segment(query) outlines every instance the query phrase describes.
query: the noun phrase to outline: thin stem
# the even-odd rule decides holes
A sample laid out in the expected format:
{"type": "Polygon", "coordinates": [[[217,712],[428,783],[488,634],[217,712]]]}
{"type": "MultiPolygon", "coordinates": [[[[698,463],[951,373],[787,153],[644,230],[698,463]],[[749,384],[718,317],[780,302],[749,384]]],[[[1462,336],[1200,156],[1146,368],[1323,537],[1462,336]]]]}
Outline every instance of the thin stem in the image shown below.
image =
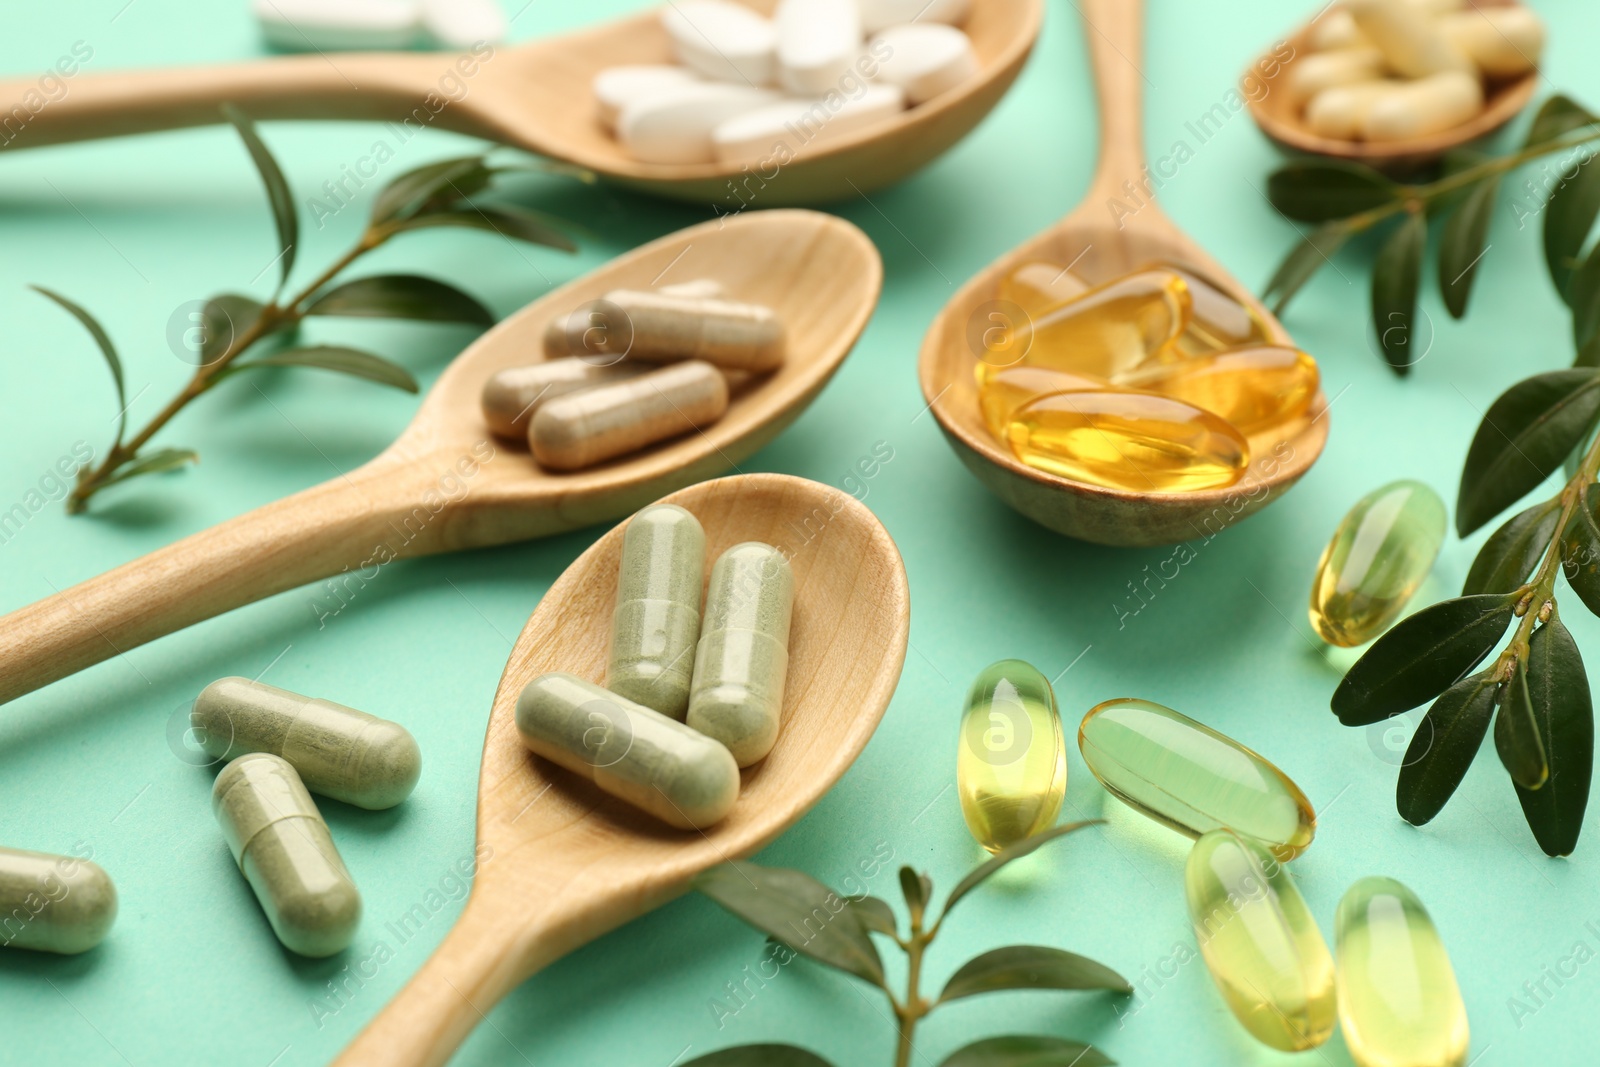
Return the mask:
{"type": "Polygon", "coordinates": [[[910,935],[905,944],[908,960],[906,995],[904,1001],[895,1005],[899,1034],[894,1067],[910,1067],[913,1048],[913,1035],[918,1022],[932,1008],[918,993],[924,953],[937,931],[937,924],[932,931],[923,931],[923,915],[920,908],[914,908],[911,915],[910,935]]]}

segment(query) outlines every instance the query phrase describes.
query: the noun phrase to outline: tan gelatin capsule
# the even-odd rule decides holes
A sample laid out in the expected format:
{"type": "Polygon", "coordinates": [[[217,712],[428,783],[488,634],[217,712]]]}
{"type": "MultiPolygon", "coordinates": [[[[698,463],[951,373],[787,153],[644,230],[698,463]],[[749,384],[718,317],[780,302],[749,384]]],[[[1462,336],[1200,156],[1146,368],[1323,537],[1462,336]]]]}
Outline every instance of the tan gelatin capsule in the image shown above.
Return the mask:
{"type": "Polygon", "coordinates": [[[1484,75],[1494,78],[1509,78],[1528,73],[1537,67],[1545,42],[1545,26],[1535,11],[1521,5],[1510,4],[1496,7],[1479,7],[1442,16],[1437,23],[1440,30],[1453,45],[1468,56],[1484,75]]]}
{"type": "Polygon", "coordinates": [[[528,749],[595,783],[597,787],[680,829],[700,829],[719,821],[731,811],[737,799],[741,782],[738,768],[726,747],[677,721],[570,674],[555,672],[533,679],[519,696],[515,715],[520,736],[528,749]]]}
{"type": "Polygon", "coordinates": [[[1267,345],[1227,349],[1174,362],[1155,362],[1117,377],[1117,383],[1180,399],[1224,418],[1247,436],[1304,416],[1319,388],[1319,371],[1311,356],[1294,348],[1267,345]]]}
{"type": "Polygon", "coordinates": [[[1479,113],[1484,105],[1482,86],[1476,75],[1462,72],[1446,72],[1403,84],[1373,103],[1366,114],[1362,132],[1366,140],[1380,142],[1404,140],[1442,131],[1460,125],[1479,113]]]}
{"type": "Polygon", "coordinates": [[[729,390],[723,375],[710,363],[690,361],[658,369],[635,378],[573,393],[542,405],[529,424],[529,443],[536,462],[549,469],[567,471],[582,469],[715,423],[728,410],[729,390]]]}
{"type": "Polygon", "coordinates": [[[266,752],[287,760],[310,791],[370,810],[390,809],[411,794],[420,776],[421,754],[415,739],[402,725],[329,701],[306,697],[246,678],[230,677],[211,683],[195,701],[191,711],[191,724],[204,751],[222,761],[250,752],[266,752]]]}
{"type": "Polygon", "coordinates": [[[1364,46],[1299,56],[1287,69],[1286,85],[1292,99],[1303,103],[1329,87],[1348,83],[1369,81],[1381,77],[1385,69],[1382,53],[1374,47],[1364,46]]]}
{"type": "Polygon", "coordinates": [[[769,753],[778,735],[788,664],[788,649],[794,593],[794,576],[786,558],[775,547],[757,542],[746,542],[727,549],[714,564],[708,587],[702,635],[696,652],[687,724],[728,747],[741,768],[757,762],[769,753]]]}
{"type": "Polygon", "coordinates": [[[362,908],[360,895],[334,845],[325,822],[291,764],[269,753],[250,753],[235,760],[221,771],[213,788],[213,810],[236,861],[251,886],[281,944],[300,955],[319,958],[334,955],[349,946],[359,924],[362,908]]]}
{"type": "Polygon", "coordinates": [[[1329,87],[1316,95],[1307,106],[1304,117],[1307,128],[1319,136],[1337,140],[1356,140],[1360,138],[1368,116],[1374,104],[1404,86],[1404,82],[1391,79],[1382,79],[1329,87]]]}
{"type": "Polygon", "coordinates": [[[980,364],[979,404],[986,423],[997,438],[1004,440],[1005,428],[1017,410],[1042,397],[1063,392],[1105,390],[1110,385],[1105,379],[1073,374],[1041,367],[1014,366],[982,373],[985,368],[980,364]]]}
{"type": "Polygon", "coordinates": [[[768,373],[783,364],[786,348],[786,330],[776,314],[765,306],[705,297],[686,297],[670,293],[635,290],[615,290],[552,323],[546,334],[546,350],[549,355],[612,355],[652,363],[697,359],[728,369],[768,373]]]}
{"type": "Polygon", "coordinates": [[[0,948],[19,948],[69,955],[85,952],[100,943],[113,925],[118,909],[117,891],[104,869],[87,859],[0,847],[0,948]]]}
{"type": "Polygon", "coordinates": [[[1308,43],[1313,50],[1324,51],[1357,47],[1370,44],[1365,38],[1348,10],[1340,7],[1324,7],[1312,22],[1308,35],[1308,43]]]}
{"type": "Polygon", "coordinates": [[[1415,6],[1390,0],[1346,0],[1346,5],[1363,35],[1381,53],[1386,66],[1404,77],[1418,79],[1449,71],[1471,72],[1471,64],[1466,55],[1452,44],[1429,17],[1415,6]]]}
{"type": "Polygon", "coordinates": [[[650,368],[623,361],[620,357],[587,358],[574,356],[501,371],[489,378],[482,395],[482,410],[491,432],[505,438],[525,440],[532,415],[544,402],[594,386],[638,376],[650,368]]]}
{"type": "Polygon", "coordinates": [[[659,503],[639,511],[628,523],[622,547],[607,687],[615,693],[682,722],[686,715],[700,624],[700,604],[704,574],[705,532],[693,514],[676,505],[659,503]]]}

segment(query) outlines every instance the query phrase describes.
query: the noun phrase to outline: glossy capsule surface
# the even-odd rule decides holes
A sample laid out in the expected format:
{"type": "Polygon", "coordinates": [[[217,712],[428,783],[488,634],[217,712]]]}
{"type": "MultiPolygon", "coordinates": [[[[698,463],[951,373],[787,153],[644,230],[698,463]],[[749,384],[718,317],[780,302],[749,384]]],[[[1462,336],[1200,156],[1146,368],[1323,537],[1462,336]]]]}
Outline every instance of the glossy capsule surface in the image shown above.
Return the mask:
{"type": "Polygon", "coordinates": [[[1304,793],[1281,770],[1255,752],[1207,726],[1162,705],[1138,699],[1116,699],[1099,704],[1083,717],[1077,741],[1088,768],[1109,792],[1142,813],[1193,838],[1225,826],[1258,841],[1281,860],[1291,859],[1308,848],[1315,834],[1316,817],[1304,793]]]}
{"type": "Polygon", "coordinates": [[[1153,361],[1117,377],[1119,384],[1180,399],[1221,417],[1247,436],[1295,420],[1306,413],[1319,388],[1319,372],[1314,358],[1296,349],[1277,346],[1251,346],[1219,350],[1174,361],[1153,361]]]}
{"type": "Polygon", "coordinates": [[[686,716],[695,654],[700,628],[700,601],[704,573],[705,533],[692,513],[674,504],[657,504],[639,511],[629,522],[622,547],[607,687],[613,692],[680,721],[686,716]]]}
{"type": "Polygon", "coordinates": [[[1298,1051],[1320,1046],[1331,1036],[1336,1016],[1334,968],[1327,946],[1301,895],[1283,866],[1258,844],[1227,829],[1210,830],[1197,841],[1186,862],[1184,878],[1189,915],[1209,973],[1232,1013],[1253,1036],[1274,1049],[1298,1051]]]}
{"type": "Polygon", "coordinates": [[[1175,349],[1183,355],[1198,355],[1219,349],[1266,343],[1270,335],[1263,320],[1249,307],[1239,302],[1218,287],[1194,272],[1169,263],[1158,263],[1152,268],[1171,270],[1182,278],[1188,287],[1192,305],[1192,314],[1185,329],[1176,340],[1175,349]]]}
{"type": "MultiPolygon", "coordinates": [[[[1107,377],[1150,359],[1182,333],[1190,318],[1192,307],[1188,289],[1182,278],[1169,270],[1153,270],[1132,273],[1100,285],[1040,316],[1031,317],[1022,363],[1068,372],[1107,377]]],[[[991,361],[1003,366],[1011,359],[991,361]]]]}
{"type": "Polygon", "coordinates": [[[957,786],[964,819],[975,840],[993,853],[1054,825],[1065,795],[1067,775],[1064,738],[1053,690],[1048,680],[1035,668],[1020,660],[1002,660],[986,668],[972,684],[961,719],[957,766],[957,786]]]}
{"type": "Polygon", "coordinates": [[[0,948],[18,948],[69,955],[85,952],[99,944],[112,927],[118,911],[118,895],[110,878],[100,866],[84,858],[0,847],[0,948]]]}
{"type": "Polygon", "coordinates": [[[1018,305],[1030,318],[1037,319],[1086,293],[1092,286],[1064,266],[1046,261],[1035,261],[1023,265],[1013,271],[1001,281],[999,299],[1018,305]]]}
{"type": "Polygon", "coordinates": [[[1336,917],[1337,986],[1340,1026],[1357,1067],[1458,1067],[1465,1062],[1470,1042],[1467,1015],[1448,955],[1426,909],[1412,891],[1393,878],[1367,877],[1352,885],[1341,900],[1336,917]]]}
{"type": "Polygon", "coordinates": [[[1179,399],[1122,389],[1093,392],[1071,392],[1042,397],[1017,410],[1006,425],[1003,440],[1021,462],[1071,480],[1134,492],[1197,490],[1231,485],[1243,475],[1249,464],[1249,444],[1241,433],[1222,418],[1179,399]]]}
{"type": "Polygon", "coordinates": [[[1017,365],[985,373],[984,365],[979,363],[979,404],[986,423],[993,434],[1000,440],[1005,441],[1005,427],[1017,410],[1042,397],[1062,392],[1102,390],[1111,387],[1106,380],[1084,375],[1071,374],[1046,368],[1017,365]]]}
{"type": "Polygon", "coordinates": [[[1446,505],[1428,485],[1405,479],[1385,485],[1360,500],[1340,523],[1319,561],[1311,590],[1309,617],[1312,626],[1327,643],[1343,647],[1354,647],[1376,638],[1396,620],[1429,573],[1442,544],[1447,525],[1446,505]]]}

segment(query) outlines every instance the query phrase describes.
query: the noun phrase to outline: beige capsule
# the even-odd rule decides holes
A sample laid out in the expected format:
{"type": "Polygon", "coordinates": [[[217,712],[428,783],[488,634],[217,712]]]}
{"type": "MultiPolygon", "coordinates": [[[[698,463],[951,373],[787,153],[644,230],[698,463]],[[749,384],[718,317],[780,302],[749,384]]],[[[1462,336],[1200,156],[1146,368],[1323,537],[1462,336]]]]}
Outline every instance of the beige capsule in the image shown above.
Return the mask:
{"type": "Polygon", "coordinates": [[[550,324],[544,337],[548,356],[616,356],[649,363],[699,359],[727,369],[765,372],[777,369],[785,360],[786,330],[772,309],[759,305],[705,297],[685,297],[671,293],[617,289],[550,324]]]}
{"type": "Polygon", "coordinates": [[[1445,72],[1469,72],[1472,68],[1469,58],[1445,36],[1426,12],[1411,4],[1382,0],[1346,0],[1346,6],[1363,34],[1382,54],[1385,64],[1396,73],[1409,78],[1422,78],[1445,72]]]}
{"type": "Polygon", "coordinates": [[[1399,141],[1427,135],[1457,126],[1479,113],[1483,106],[1482,85],[1476,75],[1457,71],[1438,74],[1399,86],[1373,103],[1367,113],[1362,129],[1363,136],[1370,141],[1399,141]]]}
{"type": "Polygon", "coordinates": [[[563,471],[579,470],[715,423],[726,411],[730,400],[727,382],[714,365],[701,361],[689,361],[658,369],[624,381],[569,394],[543,405],[530,422],[529,441],[535,460],[545,468],[563,471]]]}
{"type": "Polygon", "coordinates": [[[116,918],[118,907],[116,890],[105,870],[88,859],[0,847],[0,948],[19,948],[69,955],[85,952],[102,942],[116,918]]]}
{"type": "Polygon", "coordinates": [[[1289,93],[1294,100],[1304,102],[1331,86],[1372,80],[1382,76],[1384,72],[1383,56],[1374,47],[1359,47],[1310,54],[1299,57],[1287,69],[1286,80],[1289,93]]]}
{"type": "Polygon", "coordinates": [[[1361,32],[1348,9],[1332,7],[1324,10],[1313,20],[1308,36],[1308,43],[1313,50],[1324,51],[1358,47],[1370,44],[1361,32]]]}
{"type": "Polygon", "coordinates": [[[1538,14],[1518,5],[1455,12],[1442,16],[1437,23],[1440,31],[1455,47],[1468,56],[1483,74],[1496,79],[1524,75],[1537,67],[1545,41],[1545,27],[1538,14]]]}
{"type": "Polygon", "coordinates": [[[1404,87],[1405,83],[1390,79],[1335,85],[1317,94],[1307,106],[1305,113],[1306,126],[1318,136],[1341,140],[1354,140],[1360,138],[1367,117],[1374,105],[1390,93],[1404,87]]]}
{"type": "Polygon", "coordinates": [[[526,438],[532,414],[545,402],[592,387],[638,376],[649,368],[622,361],[620,357],[602,357],[595,359],[569,357],[500,371],[489,379],[482,394],[482,410],[491,432],[502,437],[514,439],[526,438]]]}

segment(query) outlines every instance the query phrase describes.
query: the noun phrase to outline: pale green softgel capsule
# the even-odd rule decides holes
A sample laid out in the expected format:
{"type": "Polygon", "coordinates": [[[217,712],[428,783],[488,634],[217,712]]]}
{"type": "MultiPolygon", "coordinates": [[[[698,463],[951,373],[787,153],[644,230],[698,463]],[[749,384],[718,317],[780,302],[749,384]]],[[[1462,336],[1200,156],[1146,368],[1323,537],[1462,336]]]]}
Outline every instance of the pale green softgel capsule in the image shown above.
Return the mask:
{"type": "Polygon", "coordinates": [[[599,788],[680,829],[700,829],[725,818],[737,800],[741,782],[738,768],[727,748],[686,725],[570,674],[555,671],[532,680],[519,695],[515,717],[522,741],[528,749],[595,783],[599,788]]]}
{"type": "Polygon", "coordinates": [[[708,588],[704,626],[697,650],[687,722],[693,728],[725,744],[741,768],[759,761],[769,753],[777,738],[788,665],[788,648],[794,592],[793,574],[785,557],[775,547],[757,542],[745,542],[726,550],[714,565],[708,588]]]}
{"type": "Polygon", "coordinates": [[[1447,531],[1446,505],[1428,485],[1406,479],[1385,485],[1360,500],[1342,521],[1320,559],[1310,595],[1309,619],[1315,631],[1329,644],[1352,648],[1378,637],[1394,623],[1431,570],[1447,531]]]}
{"type": "Polygon", "coordinates": [[[231,677],[210,684],[195,701],[190,722],[204,751],[221,761],[254,751],[280,756],[293,766],[308,790],[367,809],[378,810],[398,805],[412,792],[421,774],[421,753],[413,736],[401,725],[328,701],[309,698],[245,678],[231,677]]]}
{"type": "Polygon", "coordinates": [[[0,948],[21,948],[67,955],[82,953],[98,945],[113,925],[118,909],[117,891],[104,869],[86,859],[0,847],[0,948]]]}
{"type": "Polygon", "coordinates": [[[686,718],[696,646],[700,630],[700,602],[704,571],[705,537],[701,525],[689,511],[675,505],[661,504],[642,509],[628,524],[621,553],[617,607],[614,614],[613,637],[607,686],[615,693],[680,721],[686,718]]]}
{"type": "Polygon", "coordinates": [[[1406,886],[1390,878],[1367,877],[1353,885],[1341,900],[1336,917],[1337,987],[1340,1023],[1352,1058],[1359,1067],[1461,1067],[1470,1047],[1467,1015],[1446,950],[1423,904],[1406,886]]]}
{"type": "Polygon", "coordinates": [[[354,936],[362,913],[362,900],[309,793],[289,762],[268,753],[251,753],[234,760],[219,774],[213,789],[213,810],[238,865],[248,881],[280,942],[292,951],[308,957],[328,957],[347,948],[354,936]]]}
{"type": "Polygon", "coordinates": [[[995,662],[979,674],[969,691],[961,720],[957,764],[957,789],[964,819],[974,838],[989,852],[996,852],[1053,826],[1064,798],[1067,779],[1065,743],[1053,689],[1043,674],[1026,662],[1014,659],[995,662]]]}

